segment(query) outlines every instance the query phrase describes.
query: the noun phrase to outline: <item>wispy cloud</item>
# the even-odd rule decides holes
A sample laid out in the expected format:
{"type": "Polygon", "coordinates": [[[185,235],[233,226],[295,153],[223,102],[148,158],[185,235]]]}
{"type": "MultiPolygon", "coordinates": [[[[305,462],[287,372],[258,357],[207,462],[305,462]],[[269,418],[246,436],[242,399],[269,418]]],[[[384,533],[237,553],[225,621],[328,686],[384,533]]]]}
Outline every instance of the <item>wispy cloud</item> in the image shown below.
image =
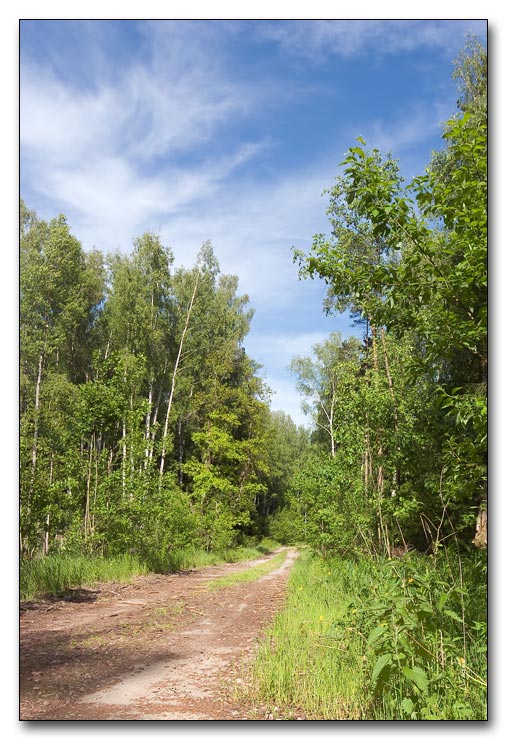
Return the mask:
{"type": "MultiPolygon", "coordinates": [[[[366,140],[368,145],[384,152],[391,152],[398,156],[405,153],[411,149],[419,148],[422,143],[439,135],[443,122],[449,118],[454,112],[448,101],[444,104],[434,100],[431,104],[422,105],[422,104],[413,105],[400,116],[388,121],[379,117],[374,117],[362,125],[360,133],[366,140]]],[[[352,129],[350,131],[352,138],[352,129]]]]}
{"type": "Polygon", "coordinates": [[[131,250],[132,239],[148,229],[159,232],[165,244],[173,249],[177,265],[191,265],[202,242],[211,239],[223,272],[239,275],[239,292],[248,294],[257,312],[247,342],[247,352],[268,367],[268,381],[277,391],[272,407],[285,409],[302,421],[296,394],[286,368],[294,355],[305,355],[332,330],[350,333],[346,320],[322,317],[321,305],[326,289],[320,281],[299,282],[290,251],[291,244],[308,250],[313,233],[329,231],[323,188],[332,187],[342,153],[361,133],[370,145],[410,158],[446,115],[434,102],[437,96],[390,110],[348,112],[347,118],[330,105],[320,116],[306,114],[335,93],[325,75],[307,74],[308,62],[333,58],[338,77],[358,65],[341,62],[368,51],[387,54],[421,45],[435,49],[449,48],[465,29],[455,20],[452,28],[433,22],[343,21],[218,22],[146,22],[133,26],[136,42],[132,53],[117,38],[118,27],[85,22],[82,28],[72,22],[72,32],[79,35],[79,54],[58,54],[54,43],[43,60],[25,54],[21,71],[21,173],[23,195],[42,217],[50,217],[60,210],[67,215],[73,231],[86,248],[131,250]],[[284,74],[266,64],[276,45],[291,61],[296,55],[305,65],[284,65],[284,74]],[[253,43],[252,37],[273,43],[266,58],[253,43]],[[84,78],[77,67],[76,56],[83,58],[84,78]],[[236,59],[243,65],[240,71],[231,66],[236,59]],[[228,56],[227,43],[239,54],[228,56]]]}
{"type": "Polygon", "coordinates": [[[322,20],[304,21],[292,20],[290,21],[270,21],[259,26],[259,33],[264,38],[277,42],[286,53],[305,57],[314,61],[322,61],[330,55],[334,55],[350,58],[366,52],[371,53],[393,54],[402,51],[409,51],[422,46],[429,47],[452,54],[462,45],[464,36],[468,32],[485,33],[485,22],[477,21],[413,20],[322,20]]]}
{"type": "Polygon", "coordinates": [[[153,33],[148,52],[142,60],[136,59],[111,86],[106,68],[100,82],[85,89],[58,75],[51,66],[43,67],[24,61],[21,72],[21,115],[22,179],[30,184],[34,195],[50,197],[74,220],[83,221],[92,213],[107,215],[112,228],[117,226],[117,216],[121,216],[122,225],[114,239],[115,244],[125,231],[135,232],[153,214],[169,214],[191,202],[210,195],[222,181],[256,155],[266,144],[262,141],[244,141],[211,148],[207,145],[231,119],[242,120],[262,93],[233,83],[219,62],[219,55],[205,60],[196,36],[182,37],[182,27],[170,24],[153,33]],[[179,165],[180,154],[191,150],[195,161],[179,165]]]}
{"type": "MultiPolygon", "coordinates": [[[[218,48],[213,55],[208,45],[204,50],[202,35],[184,24],[147,24],[141,27],[147,37],[146,52],[142,58],[133,55],[133,60],[112,78],[109,68],[115,61],[102,57],[102,67],[93,84],[83,89],[72,77],[64,79],[50,62],[43,68],[33,63],[24,63],[21,70],[22,144],[52,156],[79,157],[92,146],[96,152],[105,146],[143,160],[188,150],[208,141],[221,125],[228,124],[233,116],[244,118],[259,102],[260,90],[236,84],[225,68],[218,48]]],[[[93,34],[85,34],[91,51],[95,50],[93,34]]]]}
{"type": "Polygon", "coordinates": [[[158,226],[166,242],[173,245],[177,261],[185,263],[194,253],[198,244],[209,238],[215,247],[223,271],[236,273],[240,280],[240,290],[248,294],[255,305],[275,304],[280,310],[291,304],[298,289],[297,269],[292,261],[291,246],[309,247],[313,233],[326,227],[325,201],[321,196],[322,190],[331,184],[334,176],[334,167],[330,162],[313,169],[257,181],[240,181],[232,188],[225,183],[220,185],[213,197],[202,203],[198,220],[193,212],[185,210],[162,219],[158,226]]]}

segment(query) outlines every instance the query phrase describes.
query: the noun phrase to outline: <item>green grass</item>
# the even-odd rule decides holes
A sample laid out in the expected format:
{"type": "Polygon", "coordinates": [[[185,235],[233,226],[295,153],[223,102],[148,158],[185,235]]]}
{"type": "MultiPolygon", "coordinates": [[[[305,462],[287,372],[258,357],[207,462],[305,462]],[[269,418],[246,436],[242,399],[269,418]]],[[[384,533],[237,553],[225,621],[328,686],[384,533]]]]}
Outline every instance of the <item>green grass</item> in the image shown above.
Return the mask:
{"type": "MultiPolygon", "coordinates": [[[[332,625],[340,610],[340,595],[331,571],[307,552],[303,552],[294,565],[289,581],[286,608],[276,616],[273,624],[260,648],[253,671],[254,701],[265,703],[270,710],[281,706],[281,717],[289,719],[302,712],[307,719],[351,719],[360,717],[361,709],[363,667],[358,644],[355,649],[334,639],[332,625]]],[[[352,633],[349,640],[358,640],[352,633]]]]}
{"type": "Polygon", "coordinates": [[[289,581],[286,608],[278,614],[259,651],[253,670],[252,702],[265,704],[274,714],[287,719],[301,715],[309,719],[486,719],[486,593],[483,555],[469,552],[463,559],[452,553],[441,554],[438,559],[416,556],[393,561],[337,560],[329,563],[305,552],[296,563],[289,581]]]}
{"type": "Polygon", "coordinates": [[[192,547],[185,548],[173,551],[164,558],[163,567],[159,569],[163,572],[174,572],[194,568],[198,568],[225,563],[233,563],[250,560],[257,558],[261,555],[271,553],[281,545],[269,539],[265,539],[256,545],[244,547],[228,548],[217,551],[207,551],[203,549],[192,547]]]}
{"type": "Polygon", "coordinates": [[[269,561],[252,567],[246,570],[231,574],[211,581],[208,586],[209,590],[215,590],[232,586],[241,583],[247,583],[252,582],[280,567],[286,559],[286,552],[281,552],[269,561]]]}
{"type": "Polygon", "coordinates": [[[29,560],[22,560],[20,564],[20,598],[28,600],[43,596],[57,596],[72,588],[92,586],[98,582],[111,581],[128,581],[133,577],[147,572],[147,567],[136,558],[128,555],[112,558],[93,558],[81,556],[51,555],[46,557],[29,560]]]}

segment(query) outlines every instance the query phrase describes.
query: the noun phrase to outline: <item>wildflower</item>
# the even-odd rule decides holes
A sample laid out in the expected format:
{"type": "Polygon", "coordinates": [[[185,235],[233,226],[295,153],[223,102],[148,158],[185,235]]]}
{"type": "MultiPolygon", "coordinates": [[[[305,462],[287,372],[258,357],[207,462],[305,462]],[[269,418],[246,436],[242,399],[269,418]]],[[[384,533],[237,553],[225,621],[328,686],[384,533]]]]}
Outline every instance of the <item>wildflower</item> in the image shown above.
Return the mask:
{"type": "Polygon", "coordinates": [[[411,576],[408,580],[408,583],[410,583],[414,582],[414,580],[411,576]]]}
{"type": "Polygon", "coordinates": [[[351,613],[354,614],[357,612],[356,608],[355,610],[354,608],[351,613]]]}
{"type": "Polygon", "coordinates": [[[464,657],[460,657],[459,656],[458,661],[462,667],[463,666],[464,666],[466,662],[464,657]]]}
{"type": "Polygon", "coordinates": [[[321,615],[320,614],[319,621],[319,622],[323,622],[324,621],[324,617],[321,615]]]}

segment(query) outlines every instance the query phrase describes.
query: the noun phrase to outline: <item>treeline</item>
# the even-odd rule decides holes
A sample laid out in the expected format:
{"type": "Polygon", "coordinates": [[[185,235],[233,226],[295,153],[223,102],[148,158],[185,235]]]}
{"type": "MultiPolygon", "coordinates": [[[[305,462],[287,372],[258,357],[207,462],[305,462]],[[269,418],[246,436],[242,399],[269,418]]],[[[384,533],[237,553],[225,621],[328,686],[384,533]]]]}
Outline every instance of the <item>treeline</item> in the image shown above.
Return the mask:
{"type": "Polygon", "coordinates": [[[20,546],[23,557],[58,552],[107,555],[131,553],[162,569],[172,550],[191,545],[215,550],[239,544],[246,538],[266,534],[268,516],[280,505],[298,452],[306,443],[306,434],[284,414],[269,412],[269,390],[258,374],[259,367],[245,352],[243,344],[253,314],[246,296],[237,295],[238,278],[221,274],[210,243],[203,244],[193,269],[174,268],[172,253],[155,234],[147,233],[135,240],[133,254],[85,252],[62,216],[44,222],[21,202],[20,221],[20,546]]]}
{"type": "Polygon", "coordinates": [[[317,234],[310,252],[294,251],[302,277],[322,277],[329,286],[325,306],[327,312],[349,310],[363,330],[364,342],[333,335],[315,349],[312,357],[293,359],[292,368],[315,424],[314,444],[292,481],[289,509],[278,514],[274,528],[279,537],[300,536],[324,553],[364,552],[390,556],[410,548],[432,552],[448,542],[486,546],[487,383],[487,58],[484,48],[473,38],[457,60],[455,75],[458,85],[458,113],[444,125],[442,150],[434,154],[424,174],[404,184],[396,160],[368,148],[361,138],[345,157],[343,174],[328,192],[331,235],[317,234]]]}

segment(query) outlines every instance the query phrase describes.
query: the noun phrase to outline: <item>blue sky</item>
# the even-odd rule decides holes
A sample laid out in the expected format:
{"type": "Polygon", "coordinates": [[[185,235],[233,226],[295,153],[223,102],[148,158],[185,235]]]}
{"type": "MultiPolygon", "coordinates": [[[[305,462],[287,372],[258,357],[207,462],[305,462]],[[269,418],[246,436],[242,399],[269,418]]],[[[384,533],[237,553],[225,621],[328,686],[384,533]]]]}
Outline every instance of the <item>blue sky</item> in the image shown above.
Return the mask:
{"type": "Polygon", "coordinates": [[[332,186],[344,153],[360,134],[370,146],[394,153],[407,179],[422,172],[433,149],[440,148],[441,123],[455,112],[456,91],[452,78],[452,63],[470,30],[485,39],[486,22],[457,20],[397,21],[43,21],[22,21],[20,45],[20,190],[28,206],[46,219],[63,212],[84,247],[131,252],[133,239],[147,230],[157,231],[174,252],[176,265],[191,266],[203,241],[210,239],[223,272],[239,275],[239,293],[248,293],[255,314],[245,348],[263,367],[263,375],[273,391],[272,408],[288,411],[298,424],[305,421],[288,367],[293,355],[306,355],[333,330],[348,336],[356,331],[346,316],[326,317],[321,310],[326,287],[319,281],[299,281],[290,246],[309,249],[313,233],[329,231],[323,189],[332,186]]]}

